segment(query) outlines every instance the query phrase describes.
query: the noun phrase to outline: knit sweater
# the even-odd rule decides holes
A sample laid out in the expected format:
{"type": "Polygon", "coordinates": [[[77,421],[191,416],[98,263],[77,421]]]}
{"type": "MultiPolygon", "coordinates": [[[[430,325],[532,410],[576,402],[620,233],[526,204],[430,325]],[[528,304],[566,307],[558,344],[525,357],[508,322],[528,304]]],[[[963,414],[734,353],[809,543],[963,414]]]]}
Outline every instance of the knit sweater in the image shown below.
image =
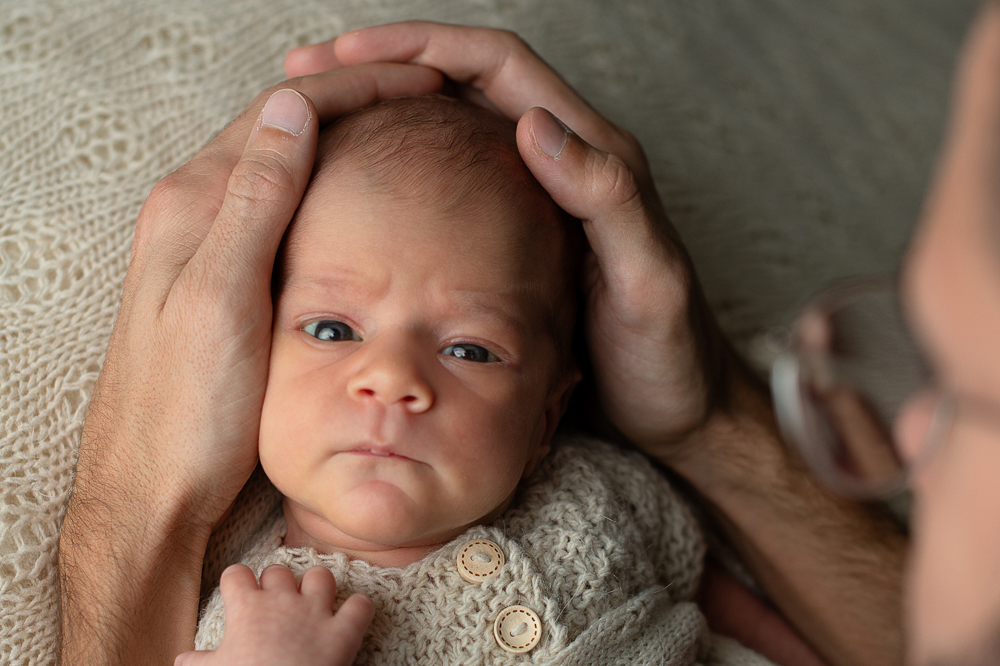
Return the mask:
{"type": "MultiPolygon", "coordinates": [[[[298,577],[311,566],[324,565],[335,574],[339,602],[354,592],[364,592],[375,600],[376,613],[357,659],[358,664],[432,664],[464,666],[472,664],[640,664],[764,666],[770,662],[733,642],[711,634],[692,599],[698,585],[705,548],[699,528],[684,502],[643,456],[596,440],[563,438],[520,489],[511,507],[494,523],[474,527],[426,557],[403,568],[380,568],[342,554],[321,554],[312,549],[281,546],[286,524],[279,510],[259,533],[242,561],[259,574],[265,566],[278,563],[289,567],[298,577]],[[515,607],[529,608],[528,620],[538,634],[529,650],[519,654],[503,648],[493,633],[497,618],[515,607]],[[493,576],[471,583],[461,576],[459,557],[472,541],[498,546],[503,564],[493,576]]],[[[197,649],[215,649],[224,632],[224,607],[217,588],[202,613],[196,641],[197,649]]]]}

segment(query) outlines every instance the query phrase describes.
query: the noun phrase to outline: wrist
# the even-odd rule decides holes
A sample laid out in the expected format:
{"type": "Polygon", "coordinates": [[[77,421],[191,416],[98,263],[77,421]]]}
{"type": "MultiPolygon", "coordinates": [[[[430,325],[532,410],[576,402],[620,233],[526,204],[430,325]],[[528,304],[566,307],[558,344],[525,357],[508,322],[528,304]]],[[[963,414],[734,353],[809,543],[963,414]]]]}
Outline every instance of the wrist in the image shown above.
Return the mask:
{"type": "Polygon", "coordinates": [[[197,500],[188,492],[166,479],[156,478],[146,470],[126,469],[110,464],[105,459],[96,464],[81,452],[61,533],[64,538],[78,536],[90,543],[105,541],[119,543],[118,549],[128,546],[137,556],[140,551],[191,551],[203,553],[212,529],[212,520],[196,508],[197,500]]]}
{"type": "Polygon", "coordinates": [[[176,654],[193,647],[202,565],[210,529],[197,521],[191,521],[186,503],[154,495],[138,487],[133,476],[126,482],[119,476],[110,480],[105,473],[90,474],[85,469],[76,479],[63,524],[59,544],[59,569],[62,636],[61,663],[109,664],[171,662],[176,654]]]}
{"type": "MultiPolygon", "coordinates": [[[[199,452],[213,449],[213,432],[179,431],[175,424],[182,423],[176,415],[166,415],[147,423],[142,405],[121,404],[120,396],[112,395],[110,400],[103,399],[100,381],[91,401],[84,424],[73,482],[70,506],[79,505],[87,514],[101,513],[119,530],[142,530],[141,539],[182,532],[206,541],[214,527],[231,504],[246,478],[227,479],[216,470],[214,475],[199,452]],[[230,495],[221,491],[228,486],[234,487],[230,495]]],[[[226,469],[232,474],[234,465],[226,469]]]]}
{"type": "Polygon", "coordinates": [[[680,440],[658,448],[664,452],[658,459],[683,476],[707,498],[730,496],[734,493],[754,492],[765,486],[772,494],[775,488],[791,488],[806,479],[811,486],[811,478],[800,460],[784,445],[767,388],[732,350],[727,350],[718,375],[718,390],[703,421],[680,440]]]}

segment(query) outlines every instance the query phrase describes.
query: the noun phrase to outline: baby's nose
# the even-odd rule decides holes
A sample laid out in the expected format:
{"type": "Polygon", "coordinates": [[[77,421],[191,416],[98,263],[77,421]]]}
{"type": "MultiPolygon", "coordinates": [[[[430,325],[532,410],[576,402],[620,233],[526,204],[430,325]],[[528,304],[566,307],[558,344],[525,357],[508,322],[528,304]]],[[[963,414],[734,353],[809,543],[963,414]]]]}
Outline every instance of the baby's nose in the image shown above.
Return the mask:
{"type": "Polygon", "coordinates": [[[364,363],[348,382],[347,389],[351,396],[359,400],[376,400],[387,406],[399,404],[412,413],[424,413],[434,404],[434,393],[430,384],[422,374],[413,345],[405,344],[401,341],[388,341],[384,343],[375,341],[370,343],[365,351],[364,363]]]}

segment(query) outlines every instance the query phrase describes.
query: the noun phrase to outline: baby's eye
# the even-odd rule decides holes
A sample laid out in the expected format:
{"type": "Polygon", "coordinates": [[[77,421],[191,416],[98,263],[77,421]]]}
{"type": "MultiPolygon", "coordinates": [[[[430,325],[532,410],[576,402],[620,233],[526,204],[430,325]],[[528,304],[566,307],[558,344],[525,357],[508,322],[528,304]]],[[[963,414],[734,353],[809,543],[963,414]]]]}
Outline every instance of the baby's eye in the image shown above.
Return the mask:
{"type": "Polygon", "coordinates": [[[345,323],[333,320],[322,320],[308,324],[301,329],[319,340],[328,341],[356,341],[361,338],[354,332],[352,328],[345,323]]]}
{"type": "Polygon", "coordinates": [[[496,356],[481,346],[470,344],[456,344],[445,348],[440,352],[445,355],[451,355],[457,358],[474,362],[483,363],[499,361],[496,356]]]}

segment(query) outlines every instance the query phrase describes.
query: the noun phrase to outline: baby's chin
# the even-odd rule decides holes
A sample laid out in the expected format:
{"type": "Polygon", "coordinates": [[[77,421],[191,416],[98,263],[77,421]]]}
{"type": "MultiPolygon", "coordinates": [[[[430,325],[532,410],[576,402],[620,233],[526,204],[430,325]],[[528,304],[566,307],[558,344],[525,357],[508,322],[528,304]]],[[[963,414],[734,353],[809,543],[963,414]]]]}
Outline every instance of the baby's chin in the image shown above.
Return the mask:
{"type": "Polygon", "coordinates": [[[379,554],[394,550],[420,550],[425,554],[455,538],[473,525],[492,520],[500,511],[496,510],[483,517],[462,522],[465,518],[460,516],[444,517],[435,512],[429,512],[398,488],[389,483],[372,482],[339,498],[328,506],[313,502],[300,502],[286,496],[284,503],[285,516],[289,526],[289,536],[284,544],[290,546],[308,546],[325,553],[342,552],[354,557],[374,561],[364,553],[379,554]]]}

